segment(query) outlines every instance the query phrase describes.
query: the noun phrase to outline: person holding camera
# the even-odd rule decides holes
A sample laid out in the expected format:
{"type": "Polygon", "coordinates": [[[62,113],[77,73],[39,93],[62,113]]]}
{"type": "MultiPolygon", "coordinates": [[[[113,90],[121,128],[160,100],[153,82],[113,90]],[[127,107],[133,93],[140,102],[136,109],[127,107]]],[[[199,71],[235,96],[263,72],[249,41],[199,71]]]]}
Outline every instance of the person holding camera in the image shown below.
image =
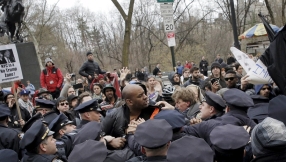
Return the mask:
{"type": "Polygon", "coordinates": [[[49,92],[50,91],[54,99],[58,98],[60,95],[61,88],[63,81],[63,77],[62,73],[60,69],[55,67],[54,64],[53,60],[50,58],[46,58],[45,60],[45,64],[46,68],[41,72],[40,79],[41,86],[42,88],[46,88],[49,92]]]}
{"type": "Polygon", "coordinates": [[[213,85],[216,86],[216,89],[218,85],[222,88],[226,88],[227,86],[227,85],[224,78],[221,74],[221,66],[218,62],[214,62],[213,64],[212,62],[211,69],[211,73],[212,73],[209,78],[208,78],[204,81],[207,82],[211,81],[212,86],[215,82],[217,84],[213,85]]]}

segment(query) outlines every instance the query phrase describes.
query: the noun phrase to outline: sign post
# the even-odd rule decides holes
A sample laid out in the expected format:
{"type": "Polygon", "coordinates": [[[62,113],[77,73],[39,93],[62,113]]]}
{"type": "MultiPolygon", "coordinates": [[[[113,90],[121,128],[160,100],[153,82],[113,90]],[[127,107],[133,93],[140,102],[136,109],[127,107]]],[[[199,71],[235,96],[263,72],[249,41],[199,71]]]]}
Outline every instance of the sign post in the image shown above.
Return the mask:
{"type": "Polygon", "coordinates": [[[174,0],[157,0],[158,3],[162,3],[160,5],[161,16],[163,17],[164,29],[165,32],[167,37],[168,45],[170,48],[172,57],[172,61],[173,67],[176,67],[175,59],[174,46],[176,45],[175,38],[175,28],[173,14],[173,4],[174,0]]]}

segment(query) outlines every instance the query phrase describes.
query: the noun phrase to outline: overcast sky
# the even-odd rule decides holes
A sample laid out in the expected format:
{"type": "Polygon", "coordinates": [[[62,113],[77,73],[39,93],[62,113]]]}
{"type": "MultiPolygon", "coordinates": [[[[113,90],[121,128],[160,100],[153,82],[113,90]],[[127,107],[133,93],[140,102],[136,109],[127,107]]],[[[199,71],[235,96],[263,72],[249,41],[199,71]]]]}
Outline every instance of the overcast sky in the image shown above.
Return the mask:
{"type": "MultiPolygon", "coordinates": [[[[80,3],[82,6],[87,7],[92,11],[97,13],[98,12],[107,12],[111,10],[109,9],[115,8],[115,7],[111,0],[59,0],[59,1],[58,6],[63,9],[68,8],[75,6],[80,3]]],[[[57,2],[58,0],[48,0],[49,5],[50,4],[53,4],[57,2]]],[[[121,1],[123,0],[119,0],[119,2],[121,1]]]]}

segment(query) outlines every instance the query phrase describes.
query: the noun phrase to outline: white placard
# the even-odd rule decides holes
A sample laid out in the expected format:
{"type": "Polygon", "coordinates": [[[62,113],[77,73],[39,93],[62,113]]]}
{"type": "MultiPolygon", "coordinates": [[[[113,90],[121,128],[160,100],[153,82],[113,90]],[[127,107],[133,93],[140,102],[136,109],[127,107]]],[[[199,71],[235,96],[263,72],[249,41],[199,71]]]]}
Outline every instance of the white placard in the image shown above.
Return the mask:
{"type": "Polygon", "coordinates": [[[160,4],[161,17],[162,15],[163,17],[166,16],[173,16],[173,5],[171,4],[160,4]]]}
{"type": "Polygon", "coordinates": [[[173,16],[164,16],[163,20],[164,22],[164,31],[166,32],[175,31],[174,21],[173,16]]]}
{"type": "Polygon", "coordinates": [[[260,59],[256,63],[247,74],[248,75],[250,76],[247,79],[249,83],[256,84],[256,85],[259,84],[265,84],[272,83],[273,81],[269,74],[267,70],[267,68],[260,59]]]}
{"type": "Polygon", "coordinates": [[[17,51],[15,44],[10,44],[8,45],[4,45],[0,46],[0,83],[9,82],[17,80],[23,79],[23,77],[19,59],[17,51]]]}
{"type": "Polygon", "coordinates": [[[233,54],[234,55],[236,59],[243,68],[247,74],[250,70],[251,70],[251,68],[256,66],[254,61],[250,58],[249,57],[248,55],[238,49],[234,47],[231,47],[230,49],[233,54]]]}
{"type": "Polygon", "coordinates": [[[169,47],[176,46],[175,37],[175,33],[173,32],[169,32],[167,33],[167,37],[168,45],[169,47]]]}

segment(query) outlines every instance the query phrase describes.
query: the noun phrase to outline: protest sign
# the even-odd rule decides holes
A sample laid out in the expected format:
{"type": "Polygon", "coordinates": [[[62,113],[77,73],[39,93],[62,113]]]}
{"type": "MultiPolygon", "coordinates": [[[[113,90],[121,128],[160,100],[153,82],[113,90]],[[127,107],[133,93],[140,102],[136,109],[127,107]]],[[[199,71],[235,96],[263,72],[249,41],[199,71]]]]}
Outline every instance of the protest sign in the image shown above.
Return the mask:
{"type": "Polygon", "coordinates": [[[266,84],[271,83],[273,82],[267,70],[267,68],[260,59],[256,63],[247,74],[248,75],[250,76],[247,79],[249,83],[256,84],[256,85],[259,84],[266,84]]]}
{"type": "Polygon", "coordinates": [[[267,84],[273,82],[267,70],[267,68],[263,63],[261,60],[259,60],[255,63],[252,59],[249,58],[247,54],[246,54],[234,47],[229,48],[234,55],[237,60],[247,73],[247,75],[249,75],[248,79],[247,77],[248,82],[256,85],[259,84],[267,84]]]}
{"type": "Polygon", "coordinates": [[[255,66],[255,62],[250,58],[249,59],[248,55],[238,49],[234,47],[231,47],[230,49],[233,54],[234,55],[236,59],[243,68],[247,74],[249,72],[251,68],[255,66]]]}
{"type": "Polygon", "coordinates": [[[0,46],[0,83],[9,82],[23,79],[23,77],[19,59],[17,50],[15,44],[10,44],[8,45],[4,45],[0,46]]]}

